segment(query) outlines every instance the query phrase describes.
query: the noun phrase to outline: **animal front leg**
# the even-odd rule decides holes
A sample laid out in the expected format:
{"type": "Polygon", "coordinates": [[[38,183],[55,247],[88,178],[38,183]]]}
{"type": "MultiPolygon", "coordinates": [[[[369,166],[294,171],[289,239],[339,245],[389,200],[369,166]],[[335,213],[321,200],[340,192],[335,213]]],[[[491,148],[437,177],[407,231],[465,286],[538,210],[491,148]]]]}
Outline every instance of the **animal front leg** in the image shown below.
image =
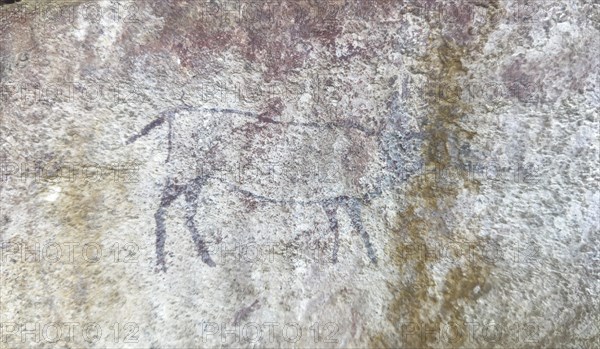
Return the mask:
{"type": "Polygon", "coordinates": [[[337,263],[337,256],[339,248],[339,232],[337,216],[337,204],[332,202],[328,202],[323,205],[324,209],[328,218],[329,224],[329,228],[334,234],[334,241],[332,261],[334,264],[337,263]]]}
{"type": "Polygon", "coordinates": [[[186,225],[191,234],[199,255],[202,257],[203,262],[212,267],[216,266],[215,262],[211,258],[206,244],[198,232],[194,219],[197,211],[198,201],[198,194],[201,188],[204,183],[205,179],[201,177],[197,177],[190,183],[186,187],[185,193],[186,207],[186,213],[185,217],[186,221],[186,225]]]}
{"type": "Polygon", "coordinates": [[[347,210],[353,226],[360,234],[362,238],[369,257],[373,263],[377,264],[377,259],[372,244],[371,244],[369,235],[364,226],[362,222],[361,213],[361,204],[358,200],[354,199],[349,199],[346,204],[347,210]]]}
{"type": "Polygon", "coordinates": [[[166,272],[166,266],[164,254],[164,248],[166,237],[165,215],[166,211],[164,207],[159,207],[154,216],[156,224],[155,232],[156,236],[156,247],[157,263],[158,271],[162,271],[166,272]]]}
{"type": "Polygon", "coordinates": [[[164,249],[166,238],[166,230],[165,217],[167,209],[170,205],[181,193],[182,187],[173,183],[170,178],[167,178],[165,186],[163,190],[161,200],[158,208],[155,214],[156,230],[155,229],[156,239],[157,266],[159,271],[166,271],[166,263],[164,253],[164,249]]]}

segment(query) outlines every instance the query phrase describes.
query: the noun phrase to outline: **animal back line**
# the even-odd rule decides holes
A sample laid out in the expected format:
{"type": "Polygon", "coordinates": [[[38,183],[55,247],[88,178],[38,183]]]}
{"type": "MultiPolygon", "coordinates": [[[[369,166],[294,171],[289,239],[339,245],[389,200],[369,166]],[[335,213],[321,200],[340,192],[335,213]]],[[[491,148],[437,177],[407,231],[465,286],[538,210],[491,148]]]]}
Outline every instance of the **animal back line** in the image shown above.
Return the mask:
{"type": "Polygon", "coordinates": [[[369,136],[379,135],[382,129],[370,129],[353,120],[332,121],[323,123],[313,122],[280,121],[267,117],[265,113],[258,113],[250,111],[246,111],[229,108],[217,108],[197,107],[186,105],[183,105],[165,110],[159,113],[160,116],[148,124],[137,134],[127,139],[126,144],[130,144],[142,137],[148,135],[150,131],[162,125],[167,118],[172,119],[178,111],[201,111],[215,113],[221,113],[238,115],[248,117],[254,119],[259,122],[288,126],[293,126],[323,129],[333,129],[337,128],[344,129],[355,129],[369,136]]]}

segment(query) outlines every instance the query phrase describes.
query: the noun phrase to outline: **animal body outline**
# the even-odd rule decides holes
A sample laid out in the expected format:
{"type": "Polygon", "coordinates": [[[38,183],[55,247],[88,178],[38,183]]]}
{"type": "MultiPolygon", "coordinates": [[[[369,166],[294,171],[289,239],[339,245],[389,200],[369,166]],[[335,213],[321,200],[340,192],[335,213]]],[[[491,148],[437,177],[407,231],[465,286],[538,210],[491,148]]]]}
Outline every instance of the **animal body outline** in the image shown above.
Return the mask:
{"type": "MultiPolygon", "coordinates": [[[[176,183],[169,174],[166,178],[158,208],[154,215],[155,223],[157,271],[167,271],[167,264],[165,258],[165,244],[167,235],[166,226],[166,217],[167,210],[176,199],[183,195],[187,205],[184,215],[186,227],[189,231],[196,246],[197,253],[205,264],[213,268],[217,264],[212,260],[206,243],[198,231],[194,219],[198,206],[198,195],[207,181],[213,179],[218,180],[226,184],[229,190],[259,201],[283,205],[295,204],[306,205],[319,205],[326,215],[330,231],[334,234],[334,239],[332,255],[332,262],[337,264],[339,245],[339,224],[337,216],[339,210],[344,209],[349,217],[353,229],[358,232],[363,242],[368,257],[373,264],[377,264],[377,257],[369,235],[362,221],[362,207],[372,199],[382,194],[383,187],[388,187],[390,183],[399,180],[398,176],[392,174],[393,178],[372,191],[360,196],[339,195],[323,199],[311,200],[285,200],[264,196],[241,188],[220,178],[206,174],[201,174],[182,184],[176,183]]],[[[213,108],[192,106],[185,103],[160,112],[158,117],[149,123],[138,133],[127,139],[126,144],[130,144],[145,136],[154,129],[167,123],[168,129],[168,153],[165,163],[170,163],[172,147],[172,126],[176,113],[182,111],[200,111],[214,113],[218,112],[237,115],[253,119],[257,122],[265,123],[311,127],[340,128],[355,129],[369,136],[381,136],[384,128],[370,129],[350,120],[335,122],[320,123],[310,122],[303,123],[292,121],[279,121],[272,119],[268,112],[259,113],[228,108],[213,108]]],[[[393,93],[391,101],[397,115],[398,113],[399,93],[393,93]]],[[[388,153],[388,161],[392,161],[388,153]]]]}

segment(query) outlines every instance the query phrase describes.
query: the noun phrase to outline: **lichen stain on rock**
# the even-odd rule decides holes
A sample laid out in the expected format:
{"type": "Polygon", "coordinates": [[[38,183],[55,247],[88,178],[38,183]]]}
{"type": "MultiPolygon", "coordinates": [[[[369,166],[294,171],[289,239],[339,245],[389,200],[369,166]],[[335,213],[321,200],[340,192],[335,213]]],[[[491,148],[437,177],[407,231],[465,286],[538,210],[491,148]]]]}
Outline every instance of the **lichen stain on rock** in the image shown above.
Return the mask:
{"type": "MultiPolygon", "coordinates": [[[[443,285],[436,285],[430,267],[440,258],[433,253],[415,253],[416,246],[424,246],[426,251],[433,250],[440,245],[450,246],[452,239],[464,234],[459,231],[450,231],[444,221],[444,213],[448,210],[456,209],[456,198],[460,190],[466,189],[477,193],[478,183],[462,177],[461,189],[458,182],[452,186],[439,185],[435,177],[422,176],[411,179],[405,196],[406,208],[396,216],[396,226],[390,234],[409,242],[391,246],[387,252],[400,274],[413,273],[412,285],[406,287],[401,283],[390,282],[390,291],[394,298],[388,306],[387,317],[397,333],[379,333],[371,337],[371,346],[391,348],[397,347],[425,348],[440,345],[440,329],[449,324],[456,326],[459,333],[466,333],[462,302],[471,302],[486,293],[492,287],[486,282],[491,268],[476,257],[447,271],[443,285]],[[473,291],[478,285],[483,292],[475,296],[473,291]],[[435,291],[441,289],[441,294],[435,291]]],[[[462,159],[453,158],[449,149],[459,142],[471,140],[475,134],[461,127],[458,122],[464,114],[470,111],[471,107],[462,101],[460,79],[468,72],[464,63],[474,58],[474,54],[481,49],[489,33],[495,28],[491,25],[479,31],[481,36],[478,41],[468,41],[461,35],[456,41],[451,37],[441,35],[430,43],[430,51],[422,61],[422,71],[426,72],[428,78],[427,97],[431,117],[424,129],[427,134],[423,157],[426,161],[425,168],[448,168],[462,159]]],[[[496,0],[486,7],[488,23],[493,24],[501,11],[496,0]]],[[[464,336],[455,338],[451,343],[444,342],[444,346],[461,347],[465,340],[464,336]]],[[[459,7],[458,11],[448,12],[459,16],[458,23],[464,20],[459,7]]],[[[442,32],[446,24],[439,23],[437,30],[442,32]]],[[[460,257],[461,251],[452,251],[460,257]]],[[[482,245],[485,241],[475,242],[482,245]]]]}

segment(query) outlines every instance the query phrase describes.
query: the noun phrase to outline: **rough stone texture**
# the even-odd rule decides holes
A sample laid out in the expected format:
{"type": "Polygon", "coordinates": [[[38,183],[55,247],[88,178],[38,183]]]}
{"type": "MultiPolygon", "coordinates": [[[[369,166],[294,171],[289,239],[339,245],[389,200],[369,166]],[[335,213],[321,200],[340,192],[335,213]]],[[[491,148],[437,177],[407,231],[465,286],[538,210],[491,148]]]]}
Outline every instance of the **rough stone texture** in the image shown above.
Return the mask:
{"type": "Polygon", "coordinates": [[[127,347],[131,348],[268,347],[600,348],[598,141],[600,4],[595,0],[335,1],[134,1],[54,2],[26,1],[0,6],[1,176],[0,347],[127,347]]]}

